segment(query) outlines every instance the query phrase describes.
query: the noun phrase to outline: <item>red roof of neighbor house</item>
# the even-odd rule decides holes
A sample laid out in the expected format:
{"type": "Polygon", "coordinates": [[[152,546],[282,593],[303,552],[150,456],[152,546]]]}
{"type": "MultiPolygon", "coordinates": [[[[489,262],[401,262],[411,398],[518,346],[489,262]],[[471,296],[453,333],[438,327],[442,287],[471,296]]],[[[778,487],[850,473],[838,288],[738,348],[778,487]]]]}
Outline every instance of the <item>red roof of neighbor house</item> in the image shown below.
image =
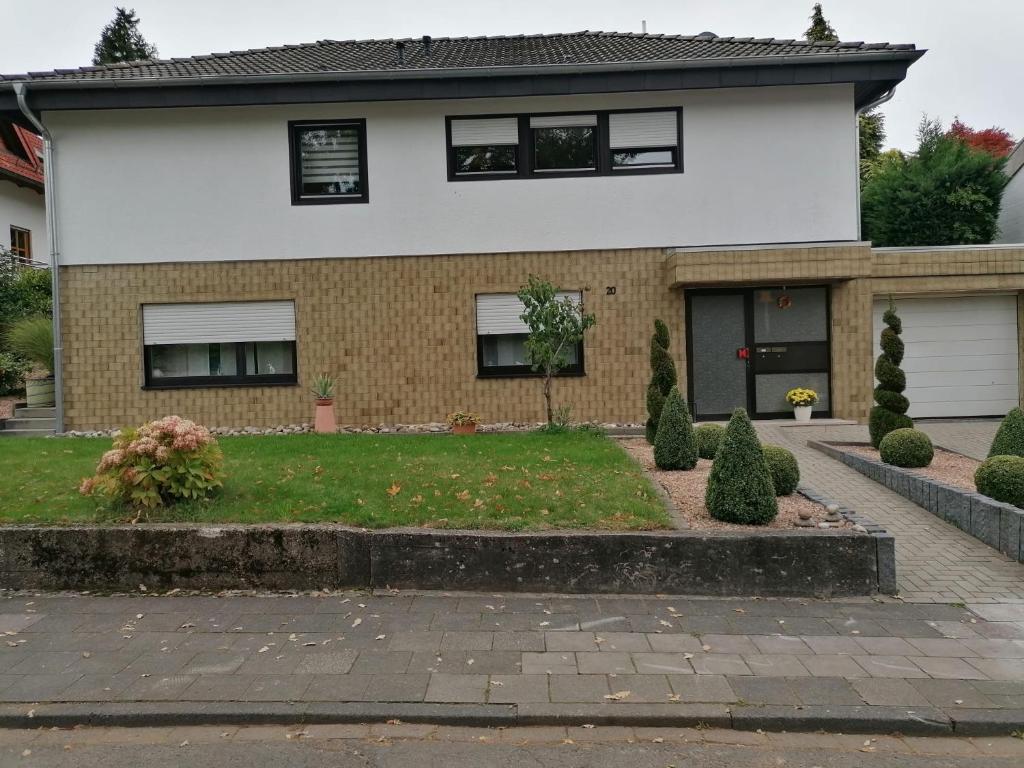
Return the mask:
{"type": "Polygon", "coordinates": [[[42,150],[42,141],[39,136],[19,126],[10,124],[10,131],[0,131],[0,176],[11,178],[15,182],[42,189],[44,182],[44,174],[42,161],[40,157],[42,150]],[[17,145],[9,146],[12,136],[17,145]]]}

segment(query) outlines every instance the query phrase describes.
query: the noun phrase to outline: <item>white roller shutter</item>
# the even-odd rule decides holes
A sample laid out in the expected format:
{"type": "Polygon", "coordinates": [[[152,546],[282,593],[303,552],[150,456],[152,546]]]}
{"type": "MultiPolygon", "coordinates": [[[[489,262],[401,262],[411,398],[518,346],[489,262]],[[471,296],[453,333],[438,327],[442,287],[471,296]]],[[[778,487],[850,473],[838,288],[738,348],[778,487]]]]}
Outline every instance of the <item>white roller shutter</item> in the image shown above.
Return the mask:
{"type": "MultiPolygon", "coordinates": [[[[529,334],[529,328],[519,317],[526,309],[516,294],[485,294],[477,296],[477,335],[529,334]]],[[[560,299],[569,298],[578,304],[582,305],[582,293],[577,292],[559,292],[556,296],[560,299]]]]}
{"type": "Polygon", "coordinates": [[[530,128],[536,128],[586,127],[596,126],[597,122],[597,118],[595,114],[577,114],[573,115],[537,116],[530,118],[530,128]]]}
{"type": "Polygon", "coordinates": [[[635,112],[631,113],[613,113],[609,115],[609,139],[611,148],[671,147],[678,145],[678,113],[674,110],[670,111],[635,112]]]}
{"type": "Polygon", "coordinates": [[[515,116],[502,118],[456,119],[451,120],[451,143],[452,147],[465,146],[517,145],[519,141],[518,132],[518,120],[515,116]]]}
{"type": "Polygon", "coordinates": [[[191,303],[173,304],[149,304],[143,306],[144,345],[218,343],[268,341],[295,341],[295,318],[294,301],[263,301],[259,302],[191,303]]]}
{"type": "MultiPolygon", "coordinates": [[[[904,298],[896,296],[896,310],[902,321],[905,356],[901,366],[907,377],[906,395],[912,403],[908,415],[915,418],[991,416],[1003,415],[1019,403],[1019,368],[1017,310],[1017,297],[1013,295],[970,296],[904,298]]],[[[883,328],[882,315],[888,307],[888,297],[875,300],[873,332],[873,354],[876,359],[880,352],[878,339],[883,328]]]]}

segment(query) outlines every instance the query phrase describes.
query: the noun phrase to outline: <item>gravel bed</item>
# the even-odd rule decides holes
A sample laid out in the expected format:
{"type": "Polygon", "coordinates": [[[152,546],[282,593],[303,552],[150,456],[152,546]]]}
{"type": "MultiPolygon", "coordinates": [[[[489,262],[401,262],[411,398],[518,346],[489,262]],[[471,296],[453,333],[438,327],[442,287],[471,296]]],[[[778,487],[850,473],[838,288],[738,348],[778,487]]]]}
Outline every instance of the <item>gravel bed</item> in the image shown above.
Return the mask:
{"type": "MultiPolygon", "coordinates": [[[[753,526],[727,523],[711,517],[705,505],[706,482],[712,466],[712,461],[700,459],[696,467],[689,471],[667,471],[656,469],[653,458],[653,448],[642,437],[619,440],[624,449],[638,461],[657,483],[661,485],[678,508],[678,513],[686,527],[698,530],[750,531],[753,526]]],[[[756,528],[793,529],[801,510],[809,511],[816,527],[798,530],[828,532],[816,526],[825,521],[826,508],[798,493],[778,498],[779,514],[768,524],[756,528]]],[[[837,524],[830,524],[830,529],[851,529],[852,525],[845,521],[837,524]]]]}
{"type": "MultiPolygon", "coordinates": [[[[946,484],[973,492],[977,489],[974,483],[974,474],[981,462],[961,454],[935,447],[933,462],[927,467],[913,470],[927,477],[946,484]]],[[[840,444],[841,449],[878,461],[880,457],[879,452],[868,444],[840,444]]]]}

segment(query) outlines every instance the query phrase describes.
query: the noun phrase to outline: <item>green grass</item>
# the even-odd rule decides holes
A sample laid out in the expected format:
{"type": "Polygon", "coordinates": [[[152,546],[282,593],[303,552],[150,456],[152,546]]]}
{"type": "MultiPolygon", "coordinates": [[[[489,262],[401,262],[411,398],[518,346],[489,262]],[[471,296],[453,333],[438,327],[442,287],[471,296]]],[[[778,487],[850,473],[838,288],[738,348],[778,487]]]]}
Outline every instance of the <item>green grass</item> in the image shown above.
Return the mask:
{"type": "MultiPolygon", "coordinates": [[[[636,530],[671,527],[670,519],[641,469],[610,439],[592,434],[573,432],[561,434],[514,434],[374,436],[370,435],[299,435],[220,438],[227,478],[222,492],[208,502],[182,505],[148,514],[148,521],[261,522],[338,522],[371,528],[402,526],[514,530],[565,528],[636,530]]],[[[92,474],[101,454],[110,447],[110,439],[29,439],[0,439],[0,523],[48,524],[129,521],[135,513],[108,500],[80,496],[76,489],[81,479],[92,474]]]]}

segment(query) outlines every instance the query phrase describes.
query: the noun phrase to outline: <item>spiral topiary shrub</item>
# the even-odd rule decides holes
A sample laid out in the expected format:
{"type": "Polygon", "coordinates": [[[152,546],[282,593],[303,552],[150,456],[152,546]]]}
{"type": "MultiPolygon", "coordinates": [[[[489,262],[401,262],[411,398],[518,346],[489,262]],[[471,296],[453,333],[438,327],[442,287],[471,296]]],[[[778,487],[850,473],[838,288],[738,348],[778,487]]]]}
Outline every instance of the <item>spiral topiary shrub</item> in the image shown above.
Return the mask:
{"type": "Polygon", "coordinates": [[[905,468],[920,468],[928,466],[934,457],[934,450],[930,439],[926,433],[912,428],[902,428],[891,431],[883,438],[879,447],[880,456],[883,462],[895,466],[905,468]]]}
{"type": "Polygon", "coordinates": [[[697,443],[698,456],[703,459],[713,460],[724,436],[725,432],[725,428],[717,424],[713,424],[709,423],[698,426],[694,430],[697,443]]]}
{"type": "Polygon", "coordinates": [[[792,494],[798,486],[800,478],[798,463],[793,453],[784,447],[772,445],[764,445],[763,450],[764,456],[770,472],[774,490],[776,496],[786,496],[792,494]]]}
{"type": "Polygon", "coordinates": [[[978,492],[993,499],[1020,507],[1024,507],[1024,457],[1008,455],[997,455],[989,458],[977,468],[974,479],[978,492]]]}
{"type": "Polygon", "coordinates": [[[176,416],[168,416],[133,429],[122,430],[114,439],[113,447],[102,456],[94,476],[83,480],[78,490],[84,495],[102,494],[132,507],[149,509],[179,502],[205,499],[222,486],[224,474],[222,469],[223,457],[217,442],[206,428],[176,416]]]}
{"type": "Polygon", "coordinates": [[[761,446],[749,417],[744,409],[740,408],[734,411],[726,430],[708,479],[705,501],[710,515],[723,522],[759,525],[768,523],[777,516],[778,509],[771,474],[761,446]]]}
{"type": "Polygon", "coordinates": [[[656,438],[660,416],[669,393],[678,380],[675,365],[668,350],[670,339],[668,328],[664,322],[659,319],[654,321],[655,330],[650,343],[650,364],[652,375],[647,391],[646,402],[649,415],[645,425],[645,434],[649,443],[653,444],[656,438]]]}
{"type": "Polygon", "coordinates": [[[665,470],[689,470],[695,467],[698,459],[697,444],[687,403],[681,396],[677,386],[672,386],[661,413],[654,445],[654,458],[657,468],[665,470]]]}
{"type": "Polygon", "coordinates": [[[1003,420],[995,436],[988,456],[1024,456],[1024,411],[1019,407],[1011,410],[1003,420]]]}
{"type": "Polygon", "coordinates": [[[877,359],[874,371],[878,383],[874,391],[874,398],[877,404],[870,412],[869,421],[869,433],[872,446],[879,448],[882,440],[888,433],[896,429],[913,427],[913,422],[906,414],[910,404],[908,399],[902,394],[906,387],[906,376],[900,367],[904,354],[904,344],[900,337],[902,330],[902,323],[896,313],[894,304],[890,300],[890,306],[882,317],[887,327],[882,330],[880,337],[881,354],[877,359]]]}

